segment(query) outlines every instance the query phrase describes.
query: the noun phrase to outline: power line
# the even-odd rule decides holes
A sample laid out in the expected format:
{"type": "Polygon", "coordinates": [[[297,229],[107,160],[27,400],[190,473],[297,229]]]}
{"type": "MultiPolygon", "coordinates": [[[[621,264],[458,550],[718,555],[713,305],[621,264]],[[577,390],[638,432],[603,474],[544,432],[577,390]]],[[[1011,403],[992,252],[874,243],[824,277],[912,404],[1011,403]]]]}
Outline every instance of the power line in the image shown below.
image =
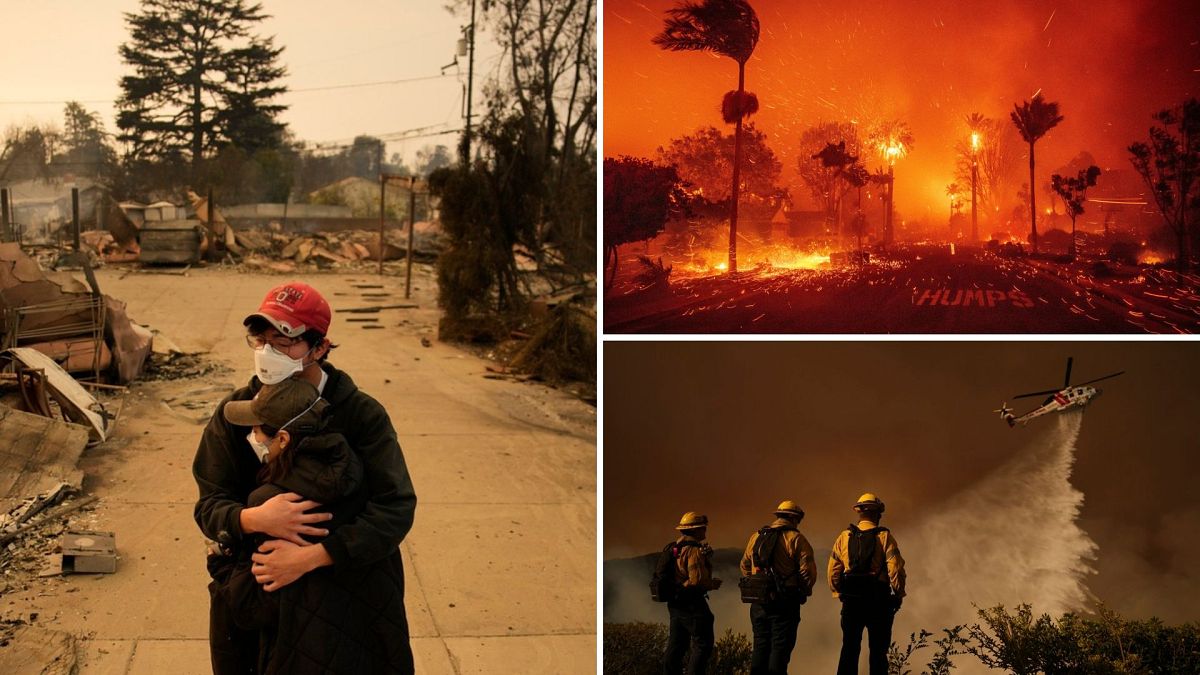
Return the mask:
{"type": "MultiPolygon", "coordinates": [[[[285,93],[297,93],[392,85],[457,77],[453,74],[438,74],[440,75],[425,76],[393,80],[343,84],[289,89],[285,93]]],[[[87,104],[112,103],[117,99],[94,99],[84,100],[76,99],[54,100],[0,100],[0,105],[61,105],[71,102],[87,104]]]]}
{"type": "Polygon", "coordinates": [[[336,85],[295,89],[291,89],[286,93],[294,93],[316,91],[321,91],[354,88],[400,84],[412,82],[424,81],[454,77],[452,74],[435,75],[395,80],[336,85]]]}
{"type": "MultiPolygon", "coordinates": [[[[401,141],[452,134],[461,133],[462,129],[453,129],[427,132],[418,134],[412,132],[424,131],[440,125],[434,125],[403,131],[392,132],[381,134],[363,134],[377,140],[386,142],[391,141],[401,141]]],[[[343,149],[353,147],[353,141],[338,141],[314,143],[307,149],[314,151],[343,149]]]]}
{"type": "Polygon", "coordinates": [[[114,99],[101,99],[87,100],[71,99],[69,100],[56,100],[24,101],[0,100],[0,105],[62,105],[70,102],[95,104],[96,103],[112,103],[114,99]]]}

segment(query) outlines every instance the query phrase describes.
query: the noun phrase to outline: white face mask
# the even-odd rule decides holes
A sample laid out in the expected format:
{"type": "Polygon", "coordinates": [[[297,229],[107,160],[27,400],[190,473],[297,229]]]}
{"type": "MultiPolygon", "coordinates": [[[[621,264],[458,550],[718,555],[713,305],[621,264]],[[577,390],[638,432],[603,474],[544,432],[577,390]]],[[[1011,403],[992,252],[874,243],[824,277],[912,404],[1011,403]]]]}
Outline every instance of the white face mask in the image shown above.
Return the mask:
{"type": "Polygon", "coordinates": [[[298,360],[276,351],[270,344],[265,344],[262,348],[256,349],[254,353],[255,373],[263,384],[272,385],[282,382],[292,375],[301,371],[304,367],[302,359],[298,360]]]}
{"type": "Polygon", "coordinates": [[[266,463],[269,455],[269,444],[261,443],[257,438],[253,430],[252,429],[246,438],[252,448],[262,463],[266,463]]]}

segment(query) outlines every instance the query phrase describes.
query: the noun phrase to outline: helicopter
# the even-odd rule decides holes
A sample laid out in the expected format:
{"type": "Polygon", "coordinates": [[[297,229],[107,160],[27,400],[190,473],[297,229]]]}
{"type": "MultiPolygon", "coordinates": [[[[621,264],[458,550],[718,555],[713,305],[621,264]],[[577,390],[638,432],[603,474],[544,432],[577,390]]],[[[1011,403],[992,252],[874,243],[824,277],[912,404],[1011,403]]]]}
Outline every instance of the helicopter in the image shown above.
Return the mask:
{"type": "Polygon", "coordinates": [[[1014,399],[1045,395],[1049,395],[1039,407],[1018,417],[1014,415],[1012,410],[1007,408],[1007,402],[1003,403],[1001,409],[991,411],[1000,414],[1001,418],[1007,422],[1010,427],[1014,427],[1018,424],[1024,425],[1036,418],[1054,412],[1062,412],[1074,408],[1085,408],[1094,398],[1102,393],[1101,389],[1088,385],[1123,374],[1125,370],[1072,386],[1070,382],[1073,361],[1073,357],[1068,357],[1063,387],[1059,389],[1027,393],[1015,396],[1014,399]]]}

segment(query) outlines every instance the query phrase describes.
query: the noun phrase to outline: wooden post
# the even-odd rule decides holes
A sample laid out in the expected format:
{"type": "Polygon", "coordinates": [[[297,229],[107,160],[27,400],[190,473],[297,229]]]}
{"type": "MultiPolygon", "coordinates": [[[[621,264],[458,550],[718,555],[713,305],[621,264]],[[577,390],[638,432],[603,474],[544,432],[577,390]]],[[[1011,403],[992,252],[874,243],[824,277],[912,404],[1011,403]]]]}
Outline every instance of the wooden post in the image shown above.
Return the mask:
{"type": "Polygon", "coordinates": [[[380,183],[380,211],[378,253],[378,275],[383,276],[384,247],[384,229],[385,207],[385,198],[386,176],[382,171],[382,166],[381,164],[380,183]]]}
{"type": "Polygon", "coordinates": [[[72,187],[71,191],[73,236],[74,251],[81,251],[80,221],[79,216],[79,191],[77,187],[72,187]]]}
{"type": "Polygon", "coordinates": [[[0,230],[0,238],[6,241],[12,238],[10,215],[9,210],[9,192],[8,188],[0,188],[0,226],[3,226],[0,230]]]}
{"type": "Polygon", "coordinates": [[[411,290],[412,262],[414,246],[415,201],[415,177],[410,176],[410,189],[409,222],[406,261],[406,276],[405,299],[409,299],[411,290]]]}

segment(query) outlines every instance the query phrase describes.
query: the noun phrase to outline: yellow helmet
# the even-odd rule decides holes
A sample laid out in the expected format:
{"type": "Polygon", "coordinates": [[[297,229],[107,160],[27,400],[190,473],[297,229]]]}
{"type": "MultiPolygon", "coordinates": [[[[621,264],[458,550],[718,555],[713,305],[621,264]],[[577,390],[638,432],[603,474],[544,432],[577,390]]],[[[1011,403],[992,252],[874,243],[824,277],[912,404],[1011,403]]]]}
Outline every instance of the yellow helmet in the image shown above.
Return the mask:
{"type": "Polygon", "coordinates": [[[679,523],[675,529],[680,530],[685,530],[698,528],[707,526],[708,522],[707,516],[694,512],[686,512],[681,518],[679,523]]]}
{"type": "Polygon", "coordinates": [[[774,514],[778,516],[791,516],[798,519],[803,518],[805,514],[802,508],[800,508],[793,500],[783,500],[774,512],[774,514]]]}
{"type": "Polygon", "coordinates": [[[883,513],[885,508],[884,502],[873,493],[868,492],[861,495],[853,508],[857,511],[861,511],[868,510],[883,513]]]}

